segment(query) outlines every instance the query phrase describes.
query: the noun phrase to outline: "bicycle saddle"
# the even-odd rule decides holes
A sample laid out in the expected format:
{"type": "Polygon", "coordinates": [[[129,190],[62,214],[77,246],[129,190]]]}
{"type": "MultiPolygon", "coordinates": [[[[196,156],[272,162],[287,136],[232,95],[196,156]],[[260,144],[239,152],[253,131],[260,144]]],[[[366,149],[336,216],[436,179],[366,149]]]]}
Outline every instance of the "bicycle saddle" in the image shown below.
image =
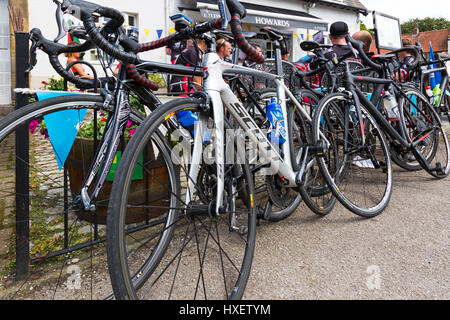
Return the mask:
{"type": "Polygon", "coordinates": [[[271,39],[272,40],[281,40],[286,37],[291,37],[292,33],[291,31],[281,30],[269,27],[265,27],[259,30],[262,32],[266,32],[271,39]]]}
{"type": "Polygon", "coordinates": [[[373,60],[386,61],[392,60],[392,59],[396,58],[396,55],[391,53],[386,53],[388,54],[374,55],[372,57],[373,60]]]}
{"type": "Polygon", "coordinates": [[[330,45],[320,44],[314,41],[307,40],[302,42],[301,42],[300,46],[303,51],[313,51],[320,48],[331,48],[332,46],[330,45]]]}
{"type": "MultiPolygon", "coordinates": [[[[224,30],[214,30],[213,33],[216,34],[217,34],[230,39],[234,41],[234,37],[232,33],[232,32],[224,30]]],[[[253,32],[243,32],[244,37],[247,39],[251,39],[256,37],[257,35],[257,33],[253,32]]]]}

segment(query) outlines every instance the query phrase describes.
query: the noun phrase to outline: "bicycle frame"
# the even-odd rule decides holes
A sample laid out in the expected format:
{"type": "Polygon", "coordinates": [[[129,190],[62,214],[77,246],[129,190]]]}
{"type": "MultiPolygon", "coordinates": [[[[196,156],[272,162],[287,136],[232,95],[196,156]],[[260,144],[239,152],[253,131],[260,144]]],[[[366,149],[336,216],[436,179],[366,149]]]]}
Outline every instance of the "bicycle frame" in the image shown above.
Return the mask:
{"type": "MultiPolygon", "coordinates": [[[[221,60],[213,49],[206,53],[203,66],[204,80],[204,89],[210,98],[213,110],[215,125],[215,157],[217,169],[217,195],[224,195],[225,170],[224,166],[225,162],[224,147],[225,143],[224,122],[224,107],[236,119],[240,127],[256,146],[261,153],[262,158],[269,162],[271,168],[275,168],[286,187],[298,187],[298,172],[293,171],[290,155],[289,143],[284,143],[282,147],[284,159],[273,144],[268,140],[265,133],[261,130],[225,81],[222,75],[236,75],[241,74],[273,80],[277,85],[277,94],[285,119],[287,119],[286,94],[299,109],[302,114],[308,121],[313,121],[286,86],[281,76],[229,63],[221,60]]],[[[194,140],[192,164],[190,170],[190,178],[195,184],[202,159],[203,134],[206,130],[206,118],[200,116],[195,128],[196,135],[194,140]]],[[[186,203],[190,203],[194,195],[194,188],[189,188],[186,197],[186,203]]],[[[216,212],[219,213],[223,203],[223,198],[218,196],[216,200],[216,212]]],[[[285,129],[289,133],[287,121],[285,121],[285,129]]]]}
{"type": "MultiPolygon", "coordinates": [[[[389,136],[391,140],[410,151],[412,151],[416,158],[425,170],[429,172],[435,171],[435,169],[431,168],[426,160],[421,153],[416,150],[415,143],[408,139],[405,132],[398,132],[380,112],[377,108],[356,85],[355,82],[368,82],[377,84],[375,92],[381,91],[382,87],[385,86],[393,85],[400,94],[407,99],[410,103],[414,103],[401,89],[392,79],[384,79],[368,77],[358,76],[353,75],[349,70],[347,65],[346,80],[347,78],[347,89],[355,99],[356,108],[359,122],[363,124],[363,121],[360,106],[360,102],[366,107],[371,116],[373,116],[376,121],[383,131],[389,136]]],[[[399,110],[400,121],[405,121],[402,110],[399,110]]],[[[360,130],[364,130],[363,126],[360,130]]],[[[434,113],[436,111],[432,109],[434,113]]]]}
{"type": "MultiPolygon", "coordinates": [[[[118,77],[119,80],[116,86],[114,100],[115,101],[113,117],[108,118],[105,129],[105,133],[101,139],[99,147],[94,156],[94,160],[82,185],[80,193],[78,196],[85,210],[95,210],[95,206],[93,202],[98,196],[102,188],[110,169],[116,154],[118,147],[123,135],[125,125],[130,118],[133,122],[138,122],[138,120],[131,110],[131,107],[128,101],[128,94],[130,89],[125,86],[126,78],[126,68],[124,64],[121,64],[118,77]],[[88,190],[94,181],[96,175],[97,178],[90,194],[88,190]]],[[[155,63],[150,65],[152,71],[164,70],[174,74],[194,73],[196,69],[179,66],[166,65],[155,63]]],[[[157,107],[161,103],[155,95],[146,89],[136,86],[134,89],[140,98],[147,104],[157,107]]],[[[113,97],[109,96],[105,102],[111,103],[113,97]]],[[[175,120],[172,120],[172,124],[177,125],[175,120]]]]}

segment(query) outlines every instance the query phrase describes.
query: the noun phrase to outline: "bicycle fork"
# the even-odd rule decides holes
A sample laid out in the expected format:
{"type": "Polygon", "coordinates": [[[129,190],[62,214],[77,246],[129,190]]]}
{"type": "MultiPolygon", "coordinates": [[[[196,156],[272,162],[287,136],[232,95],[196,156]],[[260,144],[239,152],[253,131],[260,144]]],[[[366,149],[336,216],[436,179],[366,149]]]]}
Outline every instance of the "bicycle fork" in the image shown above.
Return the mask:
{"type": "Polygon", "coordinates": [[[108,119],[108,122],[105,128],[105,133],[100,142],[100,147],[97,151],[88,173],[88,175],[83,184],[79,196],[84,209],[88,211],[93,211],[97,208],[92,202],[97,198],[102,188],[110,169],[123,134],[123,130],[127,121],[130,117],[131,112],[131,108],[125,93],[123,90],[119,90],[116,101],[116,111],[112,118],[108,119]],[[89,189],[96,176],[97,176],[91,195],[89,195],[88,189],[89,189]]]}

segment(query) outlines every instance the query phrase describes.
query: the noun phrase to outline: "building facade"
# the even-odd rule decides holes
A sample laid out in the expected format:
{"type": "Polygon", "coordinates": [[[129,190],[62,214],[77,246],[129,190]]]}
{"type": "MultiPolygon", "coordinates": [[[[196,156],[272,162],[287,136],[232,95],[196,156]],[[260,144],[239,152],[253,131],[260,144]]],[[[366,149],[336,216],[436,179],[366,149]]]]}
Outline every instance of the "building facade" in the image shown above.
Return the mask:
{"type": "MultiPolygon", "coordinates": [[[[268,0],[241,0],[248,12],[247,16],[243,21],[245,31],[252,31],[258,33],[258,37],[252,42],[259,43],[265,50],[267,55],[271,57],[273,50],[272,44],[265,39],[259,29],[266,26],[292,31],[291,46],[291,60],[296,60],[305,54],[301,50],[299,45],[301,41],[310,39],[318,32],[323,32],[327,41],[328,26],[335,21],[345,21],[348,25],[351,33],[356,32],[359,28],[362,16],[368,13],[367,9],[357,0],[277,0],[276,2],[268,0]]],[[[218,15],[216,0],[153,0],[149,1],[129,0],[94,0],[93,2],[120,10],[126,17],[125,25],[138,28],[140,42],[152,41],[170,34],[174,32],[174,25],[169,18],[174,14],[183,13],[196,22],[206,21],[218,15]]],[[[28,16],[30,29],[36,27],[41,29],[44,36],[50,39],[55,38],[58,32],[55,17],[55,6],[53,1],[33,0],[28,0],[28,16]]],[[[38,52],[38,62],[31,74],[30,84],[32,88],[39,88],[41,83],[56,73],[52,68],[45,53],[38,52]]],[[[160,49],[142,54],[143,59],[169,62],[169,58],[166,54],[164,49],[160,49]]],[[[101,66],[96,53],[94,50],[85,54],[84,59],[92,64],[102,75],[101,66]]],[[[68,17],[74,25],[80,23],[74,18],[68,17]]],[[[61,54],[60,61],[64,66],[66,58],[61,54]]],[[[67,44],[67,37],[59,41],[67,44]]],[[[0,0],[0,4],[9,1],[7,0],[0,0]]]]}
{"type": "Polygon", "coordinates": [[[9,16],[8,13],[8,0],[0,0],[0,105],[9,105],[11,102],[11,52],[9,16]]]}

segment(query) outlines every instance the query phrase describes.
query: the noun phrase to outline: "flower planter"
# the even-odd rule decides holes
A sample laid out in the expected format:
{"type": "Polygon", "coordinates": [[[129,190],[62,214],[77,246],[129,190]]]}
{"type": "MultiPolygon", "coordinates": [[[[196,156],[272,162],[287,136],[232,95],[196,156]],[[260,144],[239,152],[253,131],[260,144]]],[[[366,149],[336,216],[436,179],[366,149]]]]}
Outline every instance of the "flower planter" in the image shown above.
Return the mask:
{"type": "MultiPolygon", "coordinates": [[[[136,170],[134,174],[128,203],[138,205],[167,206],[167,201],[163,201],[169,199],[169,189],[165,186],[169,184],[169,180],[168,173],[163,161],[155,158],[152,150],[146,150],[146,157],[140,155],[145,162],[151,164],[144,170],[136,170]]],[[[71,193],[78,194],[94,155],[93,139],[77,137],[70,152],[66,163],[68,171],[68,177],[71,193]]],[[[92,212],[81,210],[75,212],[80,219],[94,223],[95,221],[99,224],[106,224],[106,220],[109,198],[116,169],[122,153],[118,152],[115,160],[96,202],[96,211],[92,212]]],[[[128,224],[140,222],[160,216],[166,210],[158,209],[152,209],[134,208],[128,210],[126,222],[128,224]]],[[[120,144],[118,150],[122,150],[120,144]]]]}

